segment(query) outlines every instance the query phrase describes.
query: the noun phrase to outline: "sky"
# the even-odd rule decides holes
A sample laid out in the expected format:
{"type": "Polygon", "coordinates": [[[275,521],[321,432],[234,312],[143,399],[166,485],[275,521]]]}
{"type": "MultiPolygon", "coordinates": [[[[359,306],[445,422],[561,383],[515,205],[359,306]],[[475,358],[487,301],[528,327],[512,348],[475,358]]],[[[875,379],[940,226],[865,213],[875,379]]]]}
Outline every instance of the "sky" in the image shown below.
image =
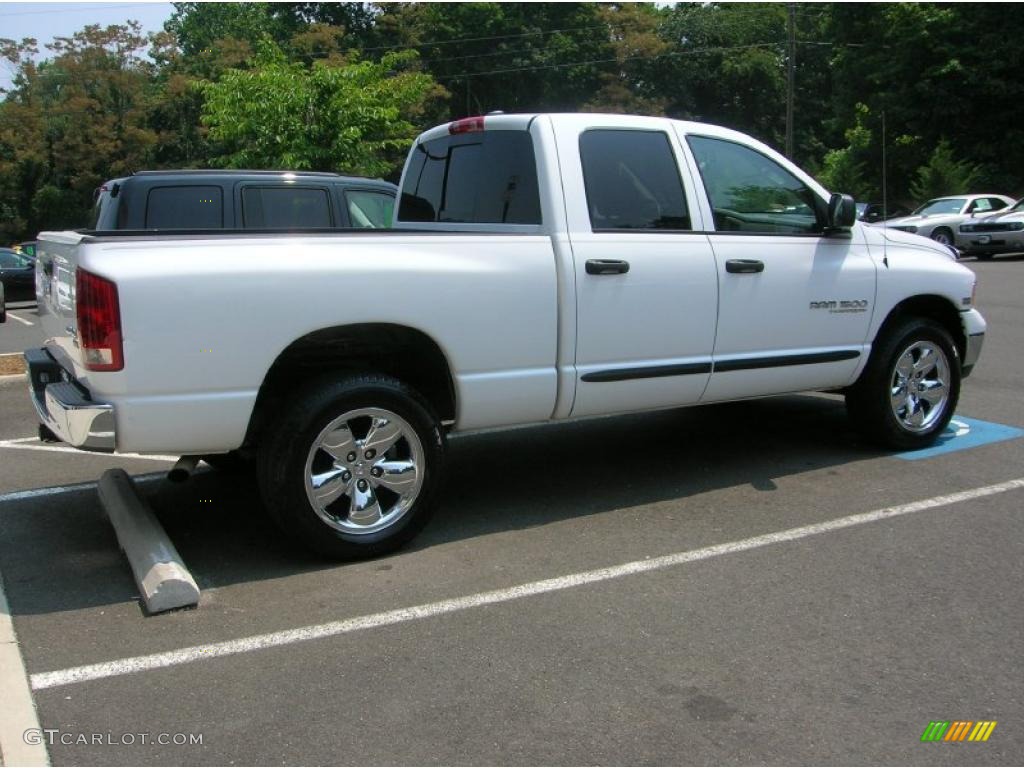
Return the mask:
{"type": "MultiPolygon", "coordinates": [[[[51,54],[44,46],[55,37],[67,37],[89,24],[108,25],[122,23],[130,19],[140,22],[144,32],[159,31],[173,12],[173,5],[168,2],[145,3],[137,0],[121,2],[11,2],[0,0],[0,38],[19,40],[28,37],[38,40],[41,60],[51,54]]],[[[13,72],[11,65],[6,62],[0,62],[0,88],[10,87],[13,72]]]]}

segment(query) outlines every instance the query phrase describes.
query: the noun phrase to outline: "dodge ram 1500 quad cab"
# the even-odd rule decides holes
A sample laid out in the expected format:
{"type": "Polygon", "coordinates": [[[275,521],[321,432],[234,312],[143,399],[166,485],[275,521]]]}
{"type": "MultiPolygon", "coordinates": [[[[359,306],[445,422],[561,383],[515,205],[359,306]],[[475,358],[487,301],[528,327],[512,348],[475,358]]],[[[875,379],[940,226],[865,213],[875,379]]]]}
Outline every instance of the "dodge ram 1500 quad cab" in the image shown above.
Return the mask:
{"type": "Polygon", "coordinates": [[[962,381],[978,359],[987,325],[973,305],[975,279],[949,248],[918,236],[857,223],[853,199],[829,192],[781,155],[748,136],[724,128],[660,118],[587,114],[470,117],[426,131],[412,145],[402,177],[392,230],[307,231],[284,234],[214,230],[43,233],[38,254],[39,310],[48,338],[43,348],[27,351],[33,400],[42,424],[70,444],[88,450],[211,456],[240,451],[255,458],[264,501],[282,528],[315,550],[342,557],[375,555],[401,545],[422,528],[438,501],[447,433],[817,390],[843,390],[856,425],[884,445],[905,449],[927,445],[944,429],[956,406],[962,381]],[[289,285],[288,312],[273,311],[289,285]]]}

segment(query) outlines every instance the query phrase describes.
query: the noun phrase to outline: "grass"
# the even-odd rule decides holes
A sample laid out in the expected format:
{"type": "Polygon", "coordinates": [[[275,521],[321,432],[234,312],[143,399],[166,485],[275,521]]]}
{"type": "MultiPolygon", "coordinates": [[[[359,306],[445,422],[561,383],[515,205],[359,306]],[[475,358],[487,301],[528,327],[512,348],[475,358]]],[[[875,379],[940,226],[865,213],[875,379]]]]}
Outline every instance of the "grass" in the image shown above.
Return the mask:
{"type": "Polygon", "coordinates": [[[0,376],[5,375],[21,374],[25,372],[25,366],[24,359],[21,353],[13,353],[11,354],[0,354],[0,376]]]}

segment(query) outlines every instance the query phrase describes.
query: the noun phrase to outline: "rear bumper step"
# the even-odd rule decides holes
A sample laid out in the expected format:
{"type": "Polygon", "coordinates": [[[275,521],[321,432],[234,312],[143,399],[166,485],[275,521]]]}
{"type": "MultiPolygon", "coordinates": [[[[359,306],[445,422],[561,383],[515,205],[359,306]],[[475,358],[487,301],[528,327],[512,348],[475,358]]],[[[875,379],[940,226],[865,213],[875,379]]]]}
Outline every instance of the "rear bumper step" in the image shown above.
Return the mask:
{"type": "Polygon", "coordinates": [[[70,445],[87,451],[112,452],[116,449],[116,431],[113,405],[93,401],[86,390],[77,383],[44,348],[25,350],[24,356],[28,369],[31,398],[41,424],[70,445]]]}

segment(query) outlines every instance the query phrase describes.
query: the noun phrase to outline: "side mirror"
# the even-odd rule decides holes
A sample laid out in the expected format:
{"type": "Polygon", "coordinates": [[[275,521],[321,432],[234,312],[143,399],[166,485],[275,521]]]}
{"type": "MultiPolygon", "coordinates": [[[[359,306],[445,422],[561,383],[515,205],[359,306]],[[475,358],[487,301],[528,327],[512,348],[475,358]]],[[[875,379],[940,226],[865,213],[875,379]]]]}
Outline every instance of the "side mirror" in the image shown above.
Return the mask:
{"type": "Polygon", "coordinates": [[[829,201],[827,215],[828,219],[827,224],[827,230],[848,230],[853,227],[856,220],[856,206],[853,196],[839,193],[833,193],[829,201]]]}

